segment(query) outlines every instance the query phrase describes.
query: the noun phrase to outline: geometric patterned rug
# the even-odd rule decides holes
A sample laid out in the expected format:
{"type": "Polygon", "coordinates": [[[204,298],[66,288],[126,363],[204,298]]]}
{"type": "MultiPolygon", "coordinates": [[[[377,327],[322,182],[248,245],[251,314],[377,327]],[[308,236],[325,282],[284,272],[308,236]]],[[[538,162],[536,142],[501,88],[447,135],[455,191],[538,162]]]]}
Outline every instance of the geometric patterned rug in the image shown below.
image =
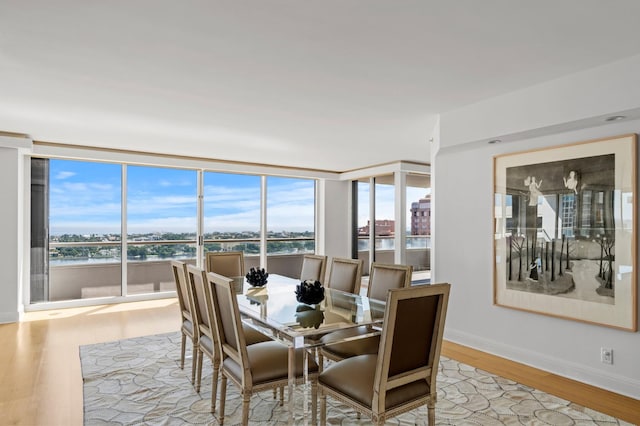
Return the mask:
{"type": "MultiPolygon", "coordinates": [[[[80,347],[84,402],[84,425],[218,425],[218,404],[215,416],[209,412],[211,392],[211,364],[205,356],[201,391],[198,395],[190,382],[191,358],[186,359],[184,371],[179,368],[180,352],[180,333],[176,332],[84,346],[80,347]]],[[[436,405],[436,425],[618,425],[633,426],[623,421],[447,358],[441,357],[438,379],[438,401],[436,405]]],[[[282,408],[274,398],[270,390],[253,395],[250,405],[250,425],[273,425],[288,424],[287,402],[282,408]]],[[[365,418],[358,420],[353,410],[327,397],[327,423],[333,425],[365,425],[371,422],[365,418]]],[[[224,425],[235,425],[241,423],[241,399],[236,387],[229,381],[227,388],[227,398],[224,425]]],[[[426,425],[426,406],[389,420],[389,425],[426,425]]],[[[303,387],[297,386],[295,395],[296,409],[295,424],[306,424],[311,418],[303,416],[303,387]]]]}

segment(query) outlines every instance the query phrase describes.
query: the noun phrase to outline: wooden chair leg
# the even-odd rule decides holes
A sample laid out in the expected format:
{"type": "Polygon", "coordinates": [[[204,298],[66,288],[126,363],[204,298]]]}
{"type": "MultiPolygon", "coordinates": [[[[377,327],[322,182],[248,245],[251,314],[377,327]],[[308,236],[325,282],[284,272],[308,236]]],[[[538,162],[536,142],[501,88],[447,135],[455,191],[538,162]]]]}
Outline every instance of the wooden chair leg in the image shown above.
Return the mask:
{"type": "Polygon", "coordinates": [[[180,368],[183,369],[184,369],[185,356],[186,348],[186,336],[183,332],[182,334],[181,339],[181,357],[180,368]]]}
{"type": "Polygon", "coordinates": [[[317,423],[317,407],[318,389],[317,380],[313,380],[311,384],[311,388],[312,408],[312,425],[316,425],[317,423]]]}
{"type": "Polygon", "coordinates": [[[197,343],[193,343],[192,354],[192,368],[191,383],[194,384],[195,382],[196,371],[197,365],[197,361],[198,347],[197,343]]]}
{"type": "Polygon", "coordinates": [[[220,403],[219,422],[221,426],[223,425],[225,413],[226,392],[227,382],[227,377],[226,377],[223,372],[221,379],[220,390],[220,403]]]}
{"type": "Polygon", "coordinates": [[[282,386],[279,388],[280,396],[280,406],[283,406],[284,404],[284,386],[282,386]]]}
{"type": "Polygon", "coordinates": [[[428,426],[435,426],[435,399],[432,398],[431,397],[427,403],[428,415],[428,426]]]}
{"type": "Polygon", "coordinates": [[[322,390],[321,388],[319,392],[320,396],[319,395],[320,403],[320,424],[321,426],[325,426],[326,424],[326,396],[322,390]]]}
{"type": "Polygon", "coordinates": [[[318,352],[317,350],[317,358],[318,368],[318,372],[321,373],[323,372],[324,362],[324,358],[320,349],[318,352]]]}
{"type": "Polygon", "coordinates": [[[249,415],[249,411],[251,394],[248,392],[243,392],[242,416],[242,425],[248,425],[249,415]]]}
{"type": "Polygon", "coordinates": [[[216,399],[217,393],[217,386],[219,371],[219,361],[214,361],[212,379],[212,385],[211,408],[211,413],[215,412],[216,399]]]}
{"type": "Polygon", "coordinates": [[[196,356],[194,361],[196,364],[196,374],[195,389],[198,394],[200,391],[201,384],[201,380],[203,365],[203,354],[199,349],[196,353],[196,356]]]}

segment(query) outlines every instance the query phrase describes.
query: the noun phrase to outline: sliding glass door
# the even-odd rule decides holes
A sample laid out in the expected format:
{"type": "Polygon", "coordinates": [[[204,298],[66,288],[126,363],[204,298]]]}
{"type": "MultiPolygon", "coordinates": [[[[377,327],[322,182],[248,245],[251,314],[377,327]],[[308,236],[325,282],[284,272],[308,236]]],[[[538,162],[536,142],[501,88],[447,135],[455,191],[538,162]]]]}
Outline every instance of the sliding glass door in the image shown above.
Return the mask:
{"type": "Polygon", "coordinates": [[[31,270],[30,303],[52,302],[107,297],[151,294],[175,291],[169,260],[176,259],[202,266],[205,252],[237,250],[244,251],[247,266],[267,266],[276,273],[293,276],[298,274],[303,253],[315,253],[315,180],[213,172],[200,170],[60,159],[32,158],[31,221],[31,270]]]}
{"type": "MultiPolygon", "coordinates": [[[[406,247],[406,263],[413,266],[414,272],[419,271],[430,271],[431,209],[431,198],[430,179],[428,175],[408,174],[406,181],[406,212],[407,218],[406,222],[407,226],[406,247]]],[[[422,273],[420,277],[421,280],[427,279],[431,274],[422,273]]]]}
{"type": "Polygon", "coordinates": [[[354,215],[353,233],[357,238],[357,257],[364,260],[364,272],[368,273],[369,265],[373,262],[390,263],[403,263],[413,266],[414,271],[428,271],[430,267],[430,231],[431,219],[430,180],[427,174],[397,172],[353,181],[352,189],[355,195],[353,199],[354,215]]]}
{"type": "Polygon", "coordinates": [[[126,251],[127,255],[126,270],[126,280],[122,280],[128,295],[176,290],[168,260],[175,259],[195,263],[197,248],[197,172],[193,170],[140,166],[126,166],[126,251]]]}
{"type": "Polygon", "coordinates": [[[250,258],[260,256],[260,206],[261,176],[211,172],[204,172],[204,194],[203,198],[204,210],[204,253],[226,251],[244,251],[246,261],[255,260],[250,258]]]}
{"type": "MultiPolygon", "coordinates": [[[[40,175],[42,202],[31,206],[37,216],[39,208],[48,208],[48,218],[42,221],[42,233],[47,236],[48,282],[37,285],[38,277],[32,276],[31,302],[67,300],[121,295],[121,252],[122,166],[118,164],[52,159],[37,159],[32,166],[32,174],[41,172],[44,165],[48,164],[49,172],[40,175]]],[[[45,258],[32,258],[32,263],[39,261],[44,265],[45,258]]],[[[35,230],[32,223],[32,235],[35,230]]]]}

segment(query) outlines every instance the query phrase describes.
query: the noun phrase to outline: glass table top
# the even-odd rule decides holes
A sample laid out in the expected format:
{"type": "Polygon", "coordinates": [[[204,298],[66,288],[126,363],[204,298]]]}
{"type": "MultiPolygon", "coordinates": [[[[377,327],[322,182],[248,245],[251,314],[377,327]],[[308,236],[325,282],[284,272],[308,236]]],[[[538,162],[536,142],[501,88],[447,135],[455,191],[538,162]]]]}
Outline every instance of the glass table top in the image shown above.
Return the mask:
{"type": "Polygon", "coordinates": [[[283,333],[290,339],[314,336],[341,329],[354,327],[362,325],[381,325],[384,317],[385,302],[325,287],[325,297],[320,303],[312,305],[301,303],[296,300],[295,290],[299,280],[273,274],[269,274],[267,286],[261,287],[251,287],[243,277],[233,278],[236,284],[237,298],[240,311],[244,317],[279,333],[283,333]]]}

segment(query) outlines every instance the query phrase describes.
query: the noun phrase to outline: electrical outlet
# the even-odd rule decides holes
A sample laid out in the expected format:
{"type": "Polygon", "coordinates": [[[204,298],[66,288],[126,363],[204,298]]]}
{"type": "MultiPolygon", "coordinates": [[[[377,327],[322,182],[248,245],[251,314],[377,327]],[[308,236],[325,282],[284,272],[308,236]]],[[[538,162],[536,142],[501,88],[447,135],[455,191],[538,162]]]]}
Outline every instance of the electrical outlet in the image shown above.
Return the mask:
{"type": "Polygon", "coordinates": [[[601,347],[601,362],[604,363],[609,364],[613,364],[613,349],[601,347]]]}

